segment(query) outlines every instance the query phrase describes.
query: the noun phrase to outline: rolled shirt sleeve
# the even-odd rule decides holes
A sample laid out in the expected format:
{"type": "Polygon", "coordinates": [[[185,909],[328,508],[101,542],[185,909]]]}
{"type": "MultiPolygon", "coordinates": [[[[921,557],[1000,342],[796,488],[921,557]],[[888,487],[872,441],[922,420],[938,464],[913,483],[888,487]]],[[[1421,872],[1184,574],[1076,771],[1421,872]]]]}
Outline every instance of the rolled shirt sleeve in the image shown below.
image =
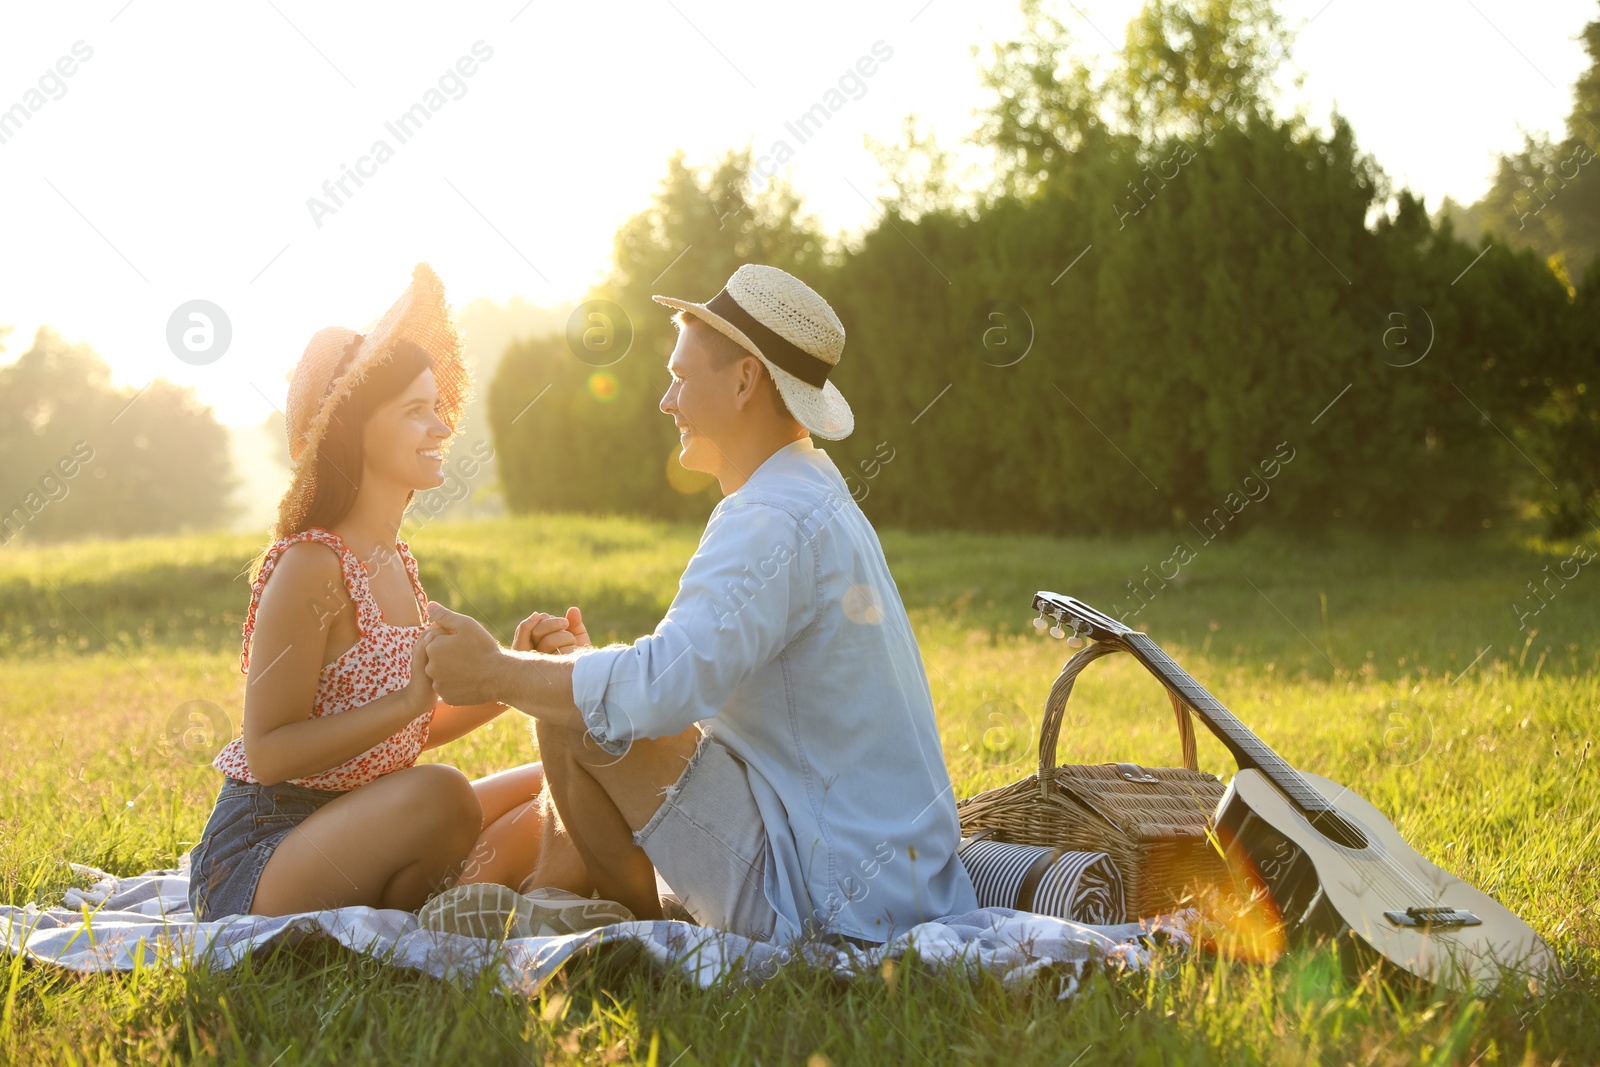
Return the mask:
{"type": "Polygon", "coordinates": [[[601,706],[610,672],[610,665],[616,658],[615,654],[630,650],[630,646],[614,645],[581,653],[573,664],[572,681],[574,701],[581,714],[588,732],[603,751],[618,756],[626,754],[631,743],[629,738],[612,738],[609,718],[601,706]]]}
{"type": "Polygon", "coordinates": [[[785,510],[765,503],[739,501],[730,496],[713,513],[666,615],[653,632],[629,645],[610,646],[580,655],[573,664],[573,696],[591,736],[605,752],[621,756],[635,739],[675,735],[696,722],[714,717],[737,687],[778,654],[791,638],[808,625],[816,609],[817,563],[813,541],[800,537],[800,523],[785,510]]]}

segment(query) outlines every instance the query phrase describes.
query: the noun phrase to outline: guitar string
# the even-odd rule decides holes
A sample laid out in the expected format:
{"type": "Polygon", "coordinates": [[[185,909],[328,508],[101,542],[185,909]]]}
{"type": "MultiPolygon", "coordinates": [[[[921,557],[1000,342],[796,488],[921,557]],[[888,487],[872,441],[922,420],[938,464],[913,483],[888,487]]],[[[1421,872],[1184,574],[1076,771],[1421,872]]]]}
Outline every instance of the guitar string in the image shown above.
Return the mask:
{"type": "MultiPolygon", "coordinates": [[[[1288,771],[1294,777],[1287,779],[1298,788],[1291,789],[1276,781],[1274,775],[1264,767],[1256,767],[1295,802],[1295,792],[1303,790],[1325,806],[1325,810],[1344,818],[1349,819],[1330,798],[1325,797],[1291,765],[1257,737],[1234,715],[1168,655],[1147,635],[1139,634],[1148,645],[1147,653],[1153,652],[1178,672],[1180,685],[1185,677],[1196,691],[1195,695],[1201,696],[1222,711],[1232,723],[1238,724],[1272,761],[1288,771]]],[[[1432,893],[1384,850],[1377,847],[1372,834],[1358,825],[1368,844],[1367,848],[1377,854],[1375,865],[1379,871],[1391,874],[1395,877],[1387,887],[1394,899],[1399,900],[1414,894],[1419,899],[1419,906],[1427,906],[1423,902],[1438,900],[1437,894],[1432,893]],[[1396,890],[1409,890],[1409,892],[1396,892],[1396,890]]],[[[1361,880],[1373,885],[1373,880],[1366,875],[1366,868],[1355,865],[1351,856],[1342,848],[1337,854],[1350,870],[1361,880]]],[[[1300,813],[1320,836],[1327,838],[1302,809],[1300,813]]]]}
{"type": "MultiPolygon", "coordinates": [[[[1411,871],[1389,856],[1388,849],[1383,849],[1373,840],[1373,846],[1381,858],[1376,867],[1380,871],[1391,871],[1399,875],[1399,886],[1420,894],[1421,898],[1417,906],[1439,906],[1443,896],[1441,888],[1431,891],[1416,878],[1411,871]]],[[[1358,867],[1355,862],[1356,857],[1342,851],[1336,853],[1349,870],[1363,881],[1363,867],[1358,867]]],[[[1392,883],[1389,888],[1393,891],[1396,887],[1392,883]]],[[[1369,833],[1369,840],[1374,837],[1369,833]]]]}
{"type": "MultiPolygon", "coordinates": [[[[1324,796],[1294,768],[1260,739],[1147,635],[1134,631],[1123,636],[1122,644],[1131,649],[1136,645],[1151,658],[1163,661],[1177,676],[1174,680],[1195,705],[1197,697],[1221,712],[1221,716],[1208,714],[1209,723],[1227,735],[1257,764],[1257,768],[1301,810],[1298,814],[1305,818],[1308,797],[1312,806],[1347,819],[1334,802],[1324,796]]],[[[1420,903],[1439,899],[1419,882],[1383,849],[1375,847],[1371,834],[1363,831],[1369,849],[1378,855],[1377,870],[1395,876],[1383,887],[1396,902],[1411,897],[1420,903]]],[[[1374,879],[1366,867],[1356,867],[1353,857],[1340,850],[1339,854],[1346,867],[1361,881],[1376,889],[1383,879],[1374,879]]],[[[1324,840],[1328,837],[1307,818],[1307,822],[1324,840]]]]}
{"type": "MultiPolygon", "coordinates": [[[[1396,903],[1397,911],[1407,899],[1417,900],[1417,907],[1454,906],[1444,903],[1444,886],[1427,887],[1410,867],[1399,862],[1369,829],[1339,808],[1337,798],[1330,798],[1259,738],[1148,636],[1140,633],[1149,649],[1176,672],[1178,687],[1192,698],[1201,697],[1223,713],[1226,719],[1210,716],[1219,725],[1232,721],[1246,737],[1231,737],[1244,748],[1255,747],[1294,777],[1288,779],[1326,806],[1327,810],[1354,823],[1366,839],[1365,857],[1334,842],[1332,851],[1345,871],[1367,889],[1375,889],[1396,903]]],[[[1377,926],[1377,934],[1362,933],[1371,942],[1381,934],[1385,944],[1407,931],[1422,939],[1422,944],[1411,949],[1419,966],[1436,944],[1446,958],[1459,963],[1462,952],[1476,961],[1503,962],[1502,954],[1517,955],[1519,949],[1511,942],[1500,943],[1492,940],[1493,926],[1462,927],[1475,931],[1471,938],[1455,929],[1434,929],[1431,924],[1420,928],[1395,924],[1392,930],[1377,926]]],[[[1328,839],[1303,810],[1294,811],[1320,837],[1328,839]]],[[[1292,790],[1274,781],[1295,807],[1292,790]]],[[[1527,956],[1523,952],[1511,966],[1520,966],[1527,956]]],[[[1274,778],[1265,767],[1257,767],[1272,782],[1274,778]]],[[[1353,792],[1341,784],[1341,794],[1353,792]]],[[[1456,882],[1467,885],[1461,879],[1450,876],[1456,882]]],[[[1319,881],[1327,881],[1318,870],[1319,881]]],[[[1340,913],[1341,920],[1354,928],[1340,913]]],[[[1365,889],[1355,891],[1359,898],[1365,889]]]]}
{"type": "MultiPolygon", "coordinates": [[[[1131,631],[1126,634],[1119,634],[1124,645],[1131,648],[1136,644],[1148,643],[1149,647],[1145,652],[1166,662],[1178,676],[1177,681],[1181,690],[1186,688],[1183,683],[1185,679],[1196,692],[1188,694],[1192,699],[1198,695],[1223,712],[1226,720],[1208,714],[1207,718],[1244,749],[1259,748],[1269,761],[1278,765],[1269,770],[1258,762],[1257,768],[1299,807],[1304,808],[1304,798],[1294,796],[1299,791],[1325,806],[1324,810],[1349,820],[1331,799],[1325,797],[1294,768],[1260,739],[1184,669],[1167,655],[1151,637],[1138,631],[1131,631]],[[1224,724],[1229,722],[1236,725],[1247,736],[1243,739],[1232,736],[1233,731],[1225,728],[1224,724]],[[1284,782],[1277,781],[1275,773],[1280,768],[1285,771],[1284,782]],[[1142,638],[1143,642],[1131,640],[1135,636],[1142,638]]],[[[1375,846],[1373,835],[1357,825],[1368,842],[1367,849],[1378,854],[1377,870],[1394,876],[1385,888],[1392,899],[1399,902],[1413,895],[1420,901],[1437,901],[1438,894],[1430,892],[1383,849],[1375,846]]],[[[1336,853],[1347,868],[1370,887],[1377,888],[1365,865],[1357,868],[1353,858],[1342,848],[1336,853]]],[[[1311,828],[1326,840],[1326,835],[1307,818],[1311,828]]],[[[1261,757],[1251,752],[1251,758],[1259,761],[1261,757]]],[[[1303,810],[1298,813],[1304,818],[1307,813],[1303,810]]],[[[1116,634],[1110,627],[1100,627],[1116,634]]],[[[1061,605],[1069,611],[1070,605],[1061,605]]],[[[1083,621],[1093,623],[1092,618],[1083,621]]]]}
{"type": "MultiPolygon", "coordinates": [[[[1363,936],[1380,952],[1391,955],[1386,946],[1402,934],[1408,932],[1421,939],[1421,944],[1410,946],[1413,960],[1421,967],[1430,953],[1441,956],[1451,964],[1465,963],[1474,969],[1483,962],[1497,963],[1516,968],[1526,964],[1531,951],[1519,947],[1514,939],[1494,940],[1495,924],[1482,922],[1474,927],[1436,929],[1430,924],[1420,928],[1394,924],[1393,928],[1376,927],[1376,935],[1363,932],[1363,936]],[[1383,945],[1377,944],[1377,935],[1382,935],[1383,945]]],[[[1410,878],[1410,872],[1395,861],[1386,865],[1380,864],[1377,869],[1395,871],[1427,900],[1442,901],[1443,887],[1431,894],[1410,878]]],[[[1360,881],[1371,884],[1363,869],[1355,865],[1356,858],[1342,850],[1335,850],[1340,862],[1360,881]]],[[[1393,894],[1398,889],[1392,882],[1387,888],[1393,894]]],[[[1380,850],[1386,858],[1387,850],[1380,850]]]]}
{"type": "MultiPolygon", "coordinates": [[[[1409,957],[1405,962],[1420,968],[1429,967],[1428,960],[1438,944],[1447,958],[1459,958],[1459,953],[1465,952],[1475,962],[1486,955],[1492,959],[1497,953],[1498,946],[1486,939],[1485,932],[1468,939],[1445,930],[1401,926],[1395,923],[1391,929],[1371,922],[1359,933],[1378,951],[1392,958],[1399,952],[1409,952],[1409,957]],[[1394,941],[1406,930],[1422,940],[1420,944],[1413,944],[1404,938],[1400,940],[1401,949],[1392,948],[1394,941]]],[[[1396,899],[1403,899],[1400,886],[1382,877],[1386,869],[1404,872],[1397,864],[1377,864],[1377,877],[1367,869],[1356,865],[1354,856],[1337,849],[1333,851],[1344,870],[1367,888],[1375,888],[1381,893],[1386,892],[1396,899]]],[[[1354,926],[1340,910],[1340,919],[1354,930],[1354,926]]],[[[1358,900],[1364,895],[1364,889],[1355,889],[1358,900]]],[[[1319,881],[1332,881],[1318,871],[1319,881]]],[[[1368,914],[1364,906],[1360,911],[1364,919],[1368,914]]],[[[1348,883],[1340,888],[1349,888],[1348,883]]]]}

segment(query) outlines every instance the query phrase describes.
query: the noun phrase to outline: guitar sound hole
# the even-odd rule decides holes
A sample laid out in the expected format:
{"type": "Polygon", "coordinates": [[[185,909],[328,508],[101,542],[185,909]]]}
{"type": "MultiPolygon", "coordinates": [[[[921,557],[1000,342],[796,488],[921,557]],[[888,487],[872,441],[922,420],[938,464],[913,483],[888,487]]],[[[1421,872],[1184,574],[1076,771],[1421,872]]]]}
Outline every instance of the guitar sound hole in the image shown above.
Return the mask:
{"type": "Polygon", "coordinates": [[[1331,810],[1310,815],[1309,820],[1314,828],[1327,839],[1343,847],[1355,850],[1367,848],[1368,841],[1361,829],[1337,811],[1331,810]]]}

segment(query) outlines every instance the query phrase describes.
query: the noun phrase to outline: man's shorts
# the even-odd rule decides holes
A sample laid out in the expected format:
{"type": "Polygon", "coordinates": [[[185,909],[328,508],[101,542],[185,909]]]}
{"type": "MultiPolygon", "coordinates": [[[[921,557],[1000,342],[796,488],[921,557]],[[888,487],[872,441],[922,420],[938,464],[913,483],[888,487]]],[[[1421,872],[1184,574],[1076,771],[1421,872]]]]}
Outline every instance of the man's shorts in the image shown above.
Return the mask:
{"type": "Polygon", "coordinates": [[[770,859],[766,832],[752,793],[744,764],[722,745],[703,732],[699,745],[676,782],[662,791],[664,798],[654,816],[632,836],[691,915],[703,926],[725,929],[759,941],[771,940],[777,918],[763,891],[764,874],[770,859]]]}

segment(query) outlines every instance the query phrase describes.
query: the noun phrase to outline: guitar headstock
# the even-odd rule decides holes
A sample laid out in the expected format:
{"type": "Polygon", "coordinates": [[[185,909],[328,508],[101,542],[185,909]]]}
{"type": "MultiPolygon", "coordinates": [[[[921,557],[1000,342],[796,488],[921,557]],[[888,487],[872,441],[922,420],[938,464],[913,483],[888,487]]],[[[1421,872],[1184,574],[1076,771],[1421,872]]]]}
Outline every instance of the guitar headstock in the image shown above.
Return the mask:
{"type": "Polygon", "coordinates": [[[1043,632],[1048,624],[1045,619],[1054,619],[1054,625],[1049,627],[1051,635],[1061,638],[1070,630],[1073,636],[1068,642],[1076,648],[1085,637],[1098,641],[1119,641],[1135,631],[1074,597],[1041,590],[1034,595],[1032,607],[1041,613],[1034,623],[1035,627],[1043,632]]]}

